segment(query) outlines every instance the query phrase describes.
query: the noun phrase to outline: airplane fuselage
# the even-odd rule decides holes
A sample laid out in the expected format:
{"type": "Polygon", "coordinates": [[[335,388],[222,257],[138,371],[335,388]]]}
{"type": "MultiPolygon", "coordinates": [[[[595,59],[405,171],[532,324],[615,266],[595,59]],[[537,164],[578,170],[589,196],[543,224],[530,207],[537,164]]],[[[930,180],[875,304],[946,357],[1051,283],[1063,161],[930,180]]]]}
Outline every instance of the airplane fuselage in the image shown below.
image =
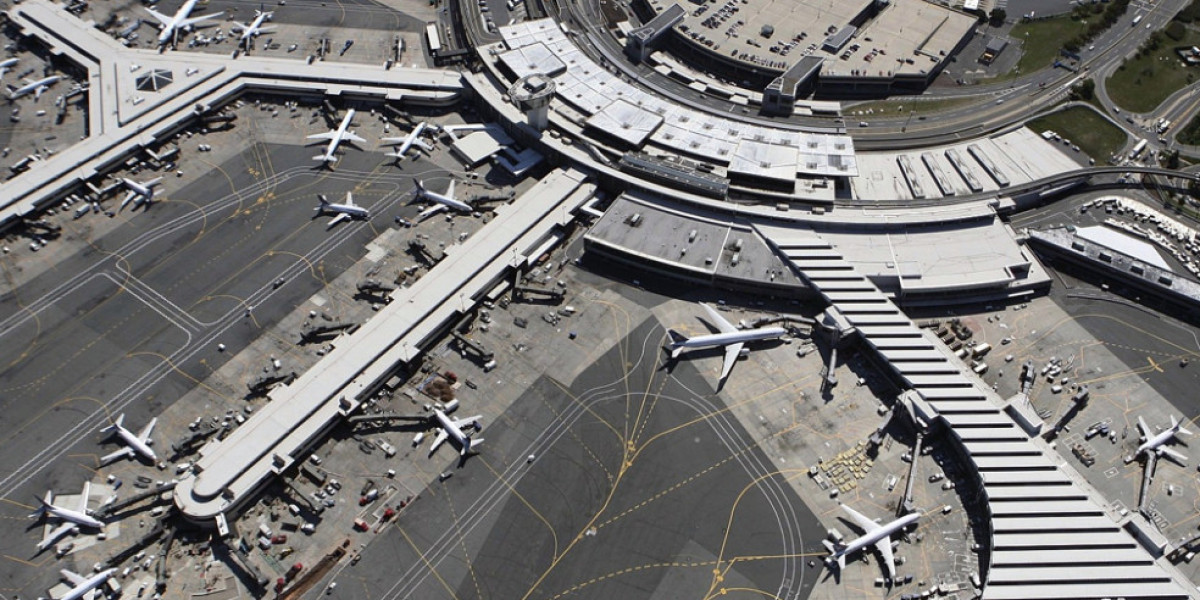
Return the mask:
{"type": "Polygon", "coordinates": [[[369,219],[370,215],[368,210],[362,207],[340,204],[329,203],[318,207],[316,210],[323,213],[337,213],[350,215],[351,217],[363,219],[369,219]]]}
{"type": "Polygon", "coordinates": [[[766,327],[734,332],[709,334],[692,337],[685,340],[671,343],[672,356],[677,356],[682,349],[702,348],[764,340],[776,339],[786,334],[786,329],[779,327],[766,327]]]}
{"type": "Polygon", "coordinates": [[[1160,447],[1169,442],[1177,435],[1177,428],[1173,427],[1160,433],[1149,439],[1138,448],[1136,454],[1140,454],[1147,451],[1157,451],[1160,447]]]}
{"type": "Polygon", "coordinates": [[[198,0],[187,0],[179,9],[175,14],[169,23],[164,25],[157,39],[158,44],[161,46],[166,44],[172,40],[181,23],[187,19],[194,8],[198,0]]]}
{"type": "Polygon", "coordinates": [[[347,132],[355,113],[355,109],[350,109],[345,116],[328,144],[325,152],[323,156],[324,160],[331,161],[338,146],[347,132]]]}
{"type": "Polygon", "coordinates": [[[241,36],[241,42],[246,45],[247,50],[249,49],[249,45],[255,36],[259,35],[262,23],[269,17],[271,13],[259,12],[255,19],[251,23],[243,32],[241,36]]]}
{"type": "Polygon", "coordinates": [[[456,444],[461,448],[468,444],[466,437],[462,432],[443,411],[438,410],[434,412],[434,416],[439,425],[456,444]]]}
{"type": "MultiPolygon", "coordinates": [[[[906,515],[860,537],[853,540],[826,559],[835,562],[841,557],[848,556],[866,548],[870,547],[890,536],[897,531],[901,530],[921,518],[921,512],[906,515]]],[[[890,576],[894,578],[894,566],[888,563],[887,567],[890,576]]]]}
{"type": "Polygon", "coordinates": [[[146,444],[141,441],[138,437],[122,427],[117,429],[117,435],[131,448],[137,453],[152,461],[157,461],[156,453],[146,444]]]}
{"type": "Polygon", "coordinates": [[[61,79],[61,76],[54,75],[32,82],[17,88],[10,93],[10,98],[15,99],[30,93],[35,93],[35,95],[41,95],[39,90],[43,90],[56,83],[61,79]]]}
{"type": "Polygon", "coordinates": [[[46,510],[47,514],[61,520],[96,529],[103,529],[104,525],[102,522],[92,517],[81,512],[52,505],[47,505],[46,510]]]}

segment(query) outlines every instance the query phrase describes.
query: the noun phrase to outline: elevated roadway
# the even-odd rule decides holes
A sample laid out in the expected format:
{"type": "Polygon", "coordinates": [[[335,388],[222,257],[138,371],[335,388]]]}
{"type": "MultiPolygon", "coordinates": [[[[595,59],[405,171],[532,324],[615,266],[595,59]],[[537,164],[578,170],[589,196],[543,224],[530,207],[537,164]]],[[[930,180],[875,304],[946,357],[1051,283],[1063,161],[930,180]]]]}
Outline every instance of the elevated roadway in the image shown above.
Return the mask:
{"type": "Polygon", "coordinates": [[[198,112],[215,108],[245,93],[257,90],[288,94],[357,97],[425,105],[447,106],[459,100],[463,85],[457,72],[430,69],[394,68],[347,63],[318,62],[308,65],[298,60],[244,55],[236,59],[221,55],[176,52],[160,53],[153,50],[125,48],[108,36],[46,0],[30,0],[11,9],[7,15],[23,34],[43,42],[53,53],[70,59],[88,72],[89,137],[34,165],[31,169],[4,184],[5,192],[0,200],[0,228],[69,193],[78,184],[112,168],[142,148],[156,144],[185,127],[198,112]],[[137,90],[136,76],[158,69],[174,72],[174,82],[159,92],[137,90]]]}

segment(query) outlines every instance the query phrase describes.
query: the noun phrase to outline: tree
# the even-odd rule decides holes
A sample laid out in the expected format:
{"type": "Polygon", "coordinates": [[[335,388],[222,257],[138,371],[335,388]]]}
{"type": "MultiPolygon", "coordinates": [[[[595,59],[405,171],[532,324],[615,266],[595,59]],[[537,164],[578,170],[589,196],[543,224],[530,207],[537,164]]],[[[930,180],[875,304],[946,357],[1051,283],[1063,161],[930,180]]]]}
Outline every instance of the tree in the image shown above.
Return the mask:
{"type": "Polygon", "coordinates": [[[994,27],[998,27],[1004,24],[1007,18],[1007,14],[1005,10],[1001,8],[995,8],[990,12],[989,24],[994,27]]]}
{"type": "Polygon", "coordinates": [[[1069,93],[1069,99],[1077,101],[1090,101],[1094,98],[1095,83],[1092,79],[1087,79],[1073,86],[1069,93]]]}

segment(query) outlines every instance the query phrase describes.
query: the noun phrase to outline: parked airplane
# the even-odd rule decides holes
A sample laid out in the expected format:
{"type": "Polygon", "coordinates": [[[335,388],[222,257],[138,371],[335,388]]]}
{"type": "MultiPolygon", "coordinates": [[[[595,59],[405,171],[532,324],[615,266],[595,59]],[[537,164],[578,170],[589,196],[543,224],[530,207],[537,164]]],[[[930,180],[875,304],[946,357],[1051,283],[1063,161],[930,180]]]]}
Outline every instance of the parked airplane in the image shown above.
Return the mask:
{"type": "Polygon", "coordinates": [[[245,49],[248,53],[252,45],[254,38],[263,33],[272,33],[275,29],[268,27],[262,27],[262,22],[271,20],[273,16],[273,12],[264,12],[260,6],[260,9],[255,11],[255,18],[249,25],[243,24],[238,24],[241,30],[241,36],[239,42],[245,49]]]}
{"type": "Polygon", "coordinates": [[[1145,441],[1137,449],[1134,456],[1152,452],[1161,458],[1164,454],[1183,465],[1187,460],[1186,456],[1168,447],[1167,444],[1176,439],[1179,434],[1193,435],[1174,416],[1170,416],[1171,426],[1162,432],[1152,436],[1153,431],[1145,422],[1143,418],[1139,415],[1137,424],[1145,441]]]}
{"type": "Polygon", "coordinates": [[[366,140],[356,135],[348,129],[355,114],[355,109],[350,109],[345,116],[337,129],[324,133],[309,135],[307,139],[314,140],[328,140],[328,145],[324,154],[313,157],[313,160],[323,161],[324,163],[328,163],[336,161],[335,152],[338,146],[342,141],[357,142],[365,142],[366,140]]]}
{"type": "Polygon", "coordinates": [[[670,328],[667,332],[672,341],[668,347],[672,359],[677,359],[685,349],[725,346],[724,361],[720,380],[724,380],[732,369],[737,359],[742,353],[746,342],[764,340],[776,339],[786,334],[786,329],[779,327],[767,327],[745,330],[739,330],[709,305],[702,304],[719,333],[702,335],[690,338],[670,328]]]}
{"type": "Polygon", "coordinates": [[[78,600],[82,598],[95,598],[94,591],[104,583],[118,571],[114,568],[110,568],[85,578],[81,575],[75,573],[66,569],[61,569],[60,572],[64,579],[68,580],[73,586],[66,594],[62,596],[59,600],[78,600]]]}
{"type": "Polygon", "coordinates": [[[426,152],[432,152],[433,146],[420,138],[427,126],[427,122],[420,122],[407,136],[397,137],[386,137],[381,140],[384,145],[397,145],[401,146],[395,152],[389,155],[400,159],[405,158],[409,150],[414,146],[426,152]]]}
{"type": "Polygon", "coordinates": [[[85,482],[81,495],[81,499],[77,509],[70,509],[53,504],[53,492],[47,491],[44,499],[38,499],[40,506],[28,517],[33,518],[49,517],[63,522],[56,528],[47,533],[37,546],[39,552],[54,544],[58,539],[82,526],[95,529],[103,529],[104,523],[88,515],[88,500],[90,493],[90,482],[85,482]]]}
{"type": "Polygon", "coordinates": [[[150,8],[144,9],[160,23],[160,33],[157,39],[157,44],[161,48],[169,42],[174,46],[177,42],[180,29],[189,30],[199,23],[222,15],[223,11],[190,18],[190,14],[199,0],[187,0],[177,11],[174,16],[169,17],[150,8]]]}
{"type": "Polygon", "coordinates": [[[456,181],[452,178],[446,194],[440,194],[425,188],[421,180],[414,178],[414,200],[426,200],[434,202],[433,206],[419,213],[417,219],[424,219],[449,207],[462,212],[470,212],[474,209],[470,204],[456,199],[454,192],[456,181]]]}
{"type": "Polygon", "coordinates": [[[113,424],[101,429],[99,433],[113,434],[121,440],[127,447],[101,457],[100,462],[104,464],[126,457],[133,458],[136,454],[148,459],[153,462],[157,461],[156,453],[149,447],[150,441],[149,437],[158,419],[152,419],[136,436],[122,426],[124,415],[122,413],[113,424]]]}
{"type": "Polygon", "coordinates": [[[8,96],[11,101],[31,93],[35,94],[35,102],[51,86],[58,82],[62,77],[56,75],[46,77],[35,81],[25,78],[25,85],[18,87],[11,85],[7,85],[9,92],[8,96]]]}
{"type": "Polygon", "coordinates": [[[436,408],[432,414],[436,424],[441,427],[429,451],[429,456],[433,455],[440,446],[449,439],[459,448],[459,455],[465,457],[473,447],[477,446],[483,442],[482,438],[473,439],[465,434],[464,427],[471,427],[477,428],[482,415],[477,415],[463,419],[452,419],[443,411],[436,408]]]}
{"type": "Polygon", "coordinates": [[[20,59],[17,58],[12,58],[0,61],[0,77],[2,77],[13,67],[17,65],[20,59]]]}
{"type": "Polygon", "coordinates": [[[921,513],[914,512],[882,525],[853,510],[843,503],[842,508],[846,511],[857,525],[864,531],[864,535],[846,544],[836,544],[827,540],[822,541],[831,554],[825,561],[831,568],[835,563],[839,570],[845,569],[845,557],[865,548],[874,545],[880,553],[890,580],[895,580],[895,566],[892,548],[891,535],[897,531],[901,531],[910,524],[915,522],[921,517],[921,513]]]}
{"type": "Polygon", "coordinates": [[[128,191],[118,210],[122,210],[132,199],[134,202],[134,208],[153,201],[155,193],[155,187],[162,181],[163,177],[160,177],[141,183],[128,178],[123,178],[119,181],[128,191]]]}
{"type": "Polygon", "coordinates": [[[343,204],[329,202],[325,195],[318,194],[319,206],[314,208],[318,215],[334,213],[337,215],[327,224],[327,228],[331,228],[340,222],[352,219],[370,220],[370,210],[359,206],[354,203],[351,192],[346,192],[346,202],[343,204]]]}

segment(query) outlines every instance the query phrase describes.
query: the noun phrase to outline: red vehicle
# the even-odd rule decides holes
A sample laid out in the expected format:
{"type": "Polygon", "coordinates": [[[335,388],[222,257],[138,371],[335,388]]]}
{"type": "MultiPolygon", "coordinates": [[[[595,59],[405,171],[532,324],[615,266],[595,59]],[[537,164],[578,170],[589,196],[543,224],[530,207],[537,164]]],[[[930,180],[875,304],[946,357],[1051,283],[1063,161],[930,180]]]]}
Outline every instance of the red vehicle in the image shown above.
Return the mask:
{"type": "Polygon", "coordinates": [[[273,545],[283,544],[287,542],[287,536],[282,534],[273,536],[270,540],[273,545]]]}

